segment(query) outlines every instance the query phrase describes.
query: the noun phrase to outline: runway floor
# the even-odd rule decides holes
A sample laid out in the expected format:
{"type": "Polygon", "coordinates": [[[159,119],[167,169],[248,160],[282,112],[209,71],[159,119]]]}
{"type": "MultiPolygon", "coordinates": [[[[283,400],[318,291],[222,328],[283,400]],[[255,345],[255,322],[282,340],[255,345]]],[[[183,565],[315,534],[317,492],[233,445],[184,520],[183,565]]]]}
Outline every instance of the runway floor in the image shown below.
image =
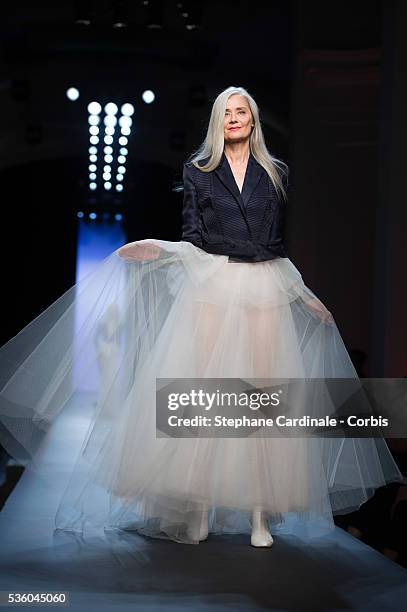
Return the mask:
{"type": "MultiPolygon", "coordinates": [[[[70,469],[79,451],[86,427],[86,411],[78,402],[77,412],[70,410],[69,417],[61,415],[52,430],[42,454],[43,461],[39,472],[25,471],[0,515],[0,590],[10,592],[33,592],[64,591],[69,593],[69,610],[119,610],[129,608],[148,612],[158,610],[174,611],[269,610],[298,612],[302,610],[404,611],[407,605],[407,571],[337,527],[331,535],[305,542],[292,536],[279,536],[270,550],[250,547],[250,535],[210,536],[207,542],[194,546],[147,538],[130,532],[112,531],[88,533],[84,536],[54,529],[54,516],[60,497],[67,483],[70,469]]],[[[50,610],[49,606],[36,606],[36,609],[50,610]]]]}

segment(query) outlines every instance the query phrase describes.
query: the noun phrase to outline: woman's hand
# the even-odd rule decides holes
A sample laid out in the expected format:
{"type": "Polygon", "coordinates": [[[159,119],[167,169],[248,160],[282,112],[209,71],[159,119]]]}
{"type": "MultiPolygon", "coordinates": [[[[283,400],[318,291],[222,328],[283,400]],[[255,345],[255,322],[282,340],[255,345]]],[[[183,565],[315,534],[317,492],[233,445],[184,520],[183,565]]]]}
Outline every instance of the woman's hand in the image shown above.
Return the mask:
{"type": "Polygon", "coordinates": [[[152,243],[144,242],[132,242],[134,243],[129,243],[118,249],[118,253],[120,257],[127,261],[143,261],[154,260],[158,258],[161,250],[159,246],[152,243]]]}
{"type": "Polygon", "coordinates": [[[312,298],[305,302],[307,308],[315,315],[324,323],[332,326],[334,324],[334,320],[332,315],[330,311],[326,309],[322,302],[316,298],[312,298]]]}

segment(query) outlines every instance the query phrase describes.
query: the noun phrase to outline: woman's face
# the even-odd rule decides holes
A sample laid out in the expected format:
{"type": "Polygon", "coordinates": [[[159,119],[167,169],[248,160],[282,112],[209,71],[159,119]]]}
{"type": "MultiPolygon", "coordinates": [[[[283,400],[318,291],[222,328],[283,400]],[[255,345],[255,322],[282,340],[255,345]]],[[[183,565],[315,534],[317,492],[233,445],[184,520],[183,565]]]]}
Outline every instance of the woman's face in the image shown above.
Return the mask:
{"type": "Polygon", "coordinates": [[[230,143],[241,142],[247,140],[250,136],[253,120],[252,115],[247,100],[244,96],[237,94],[233,94],[228,99],[225,113],[224,124],[224,138],[225,142],[230,143]]]}

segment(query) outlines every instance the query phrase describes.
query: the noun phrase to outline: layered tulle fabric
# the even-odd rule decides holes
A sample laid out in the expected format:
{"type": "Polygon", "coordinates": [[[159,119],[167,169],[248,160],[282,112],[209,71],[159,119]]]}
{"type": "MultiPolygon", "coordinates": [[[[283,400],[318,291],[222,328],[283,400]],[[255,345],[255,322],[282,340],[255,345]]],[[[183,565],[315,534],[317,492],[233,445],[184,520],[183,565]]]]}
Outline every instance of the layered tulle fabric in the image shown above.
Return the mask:
{"type": "MultiPolygon", "coordinates": [[[[266,435],[218,438],[201,436],[190,438],[156,437],[156,379],[203,378],[271,379],[276,378],[358,378],[332,316],[304,282],[300,273],[288,258],[252,263],[231,262],[227,256],[209,254],[190,243],[150,239],[128,244],[106,258],[95,270],[71,289],[1,348],[0,441],[15,458],[31,458],[30,468],[35,469],[47,436],[59,414],[81,404],[88,426],[82,448],[56,516],[56,527],[81,531],[88,527],[133,529],[143,534],[198,544],[196,525],[204,511],[208,511],[209,533],[248,533],[253,509],[266,511],[272,530],[292,531],[298,526],[317,525],[317,531],[333,528],[333,514],[354,510],[386,482],[402,478],[383,439],[270,437],[266,435]]],[[[327,410],[315,401],[312,412],[327,410]]]]}

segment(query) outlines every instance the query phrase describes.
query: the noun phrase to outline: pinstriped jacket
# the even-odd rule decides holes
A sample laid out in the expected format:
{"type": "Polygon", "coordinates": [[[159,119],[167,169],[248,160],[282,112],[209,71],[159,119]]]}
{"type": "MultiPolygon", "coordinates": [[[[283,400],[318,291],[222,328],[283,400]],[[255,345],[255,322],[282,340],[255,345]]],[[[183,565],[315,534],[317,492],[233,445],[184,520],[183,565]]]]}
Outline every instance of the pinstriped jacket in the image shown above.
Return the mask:
{"type": "MultiPolygon", "coordinates": [[[[210,253],[229,256],[232,261],[255,262],[269,260],[278,257],[287,257],[283,243],[284,209],[284,200],[278,195],[268,174],[250,152],[242,192],[240,192],[224,152],[220,163],[214,171],[202,172],[191,163],[184,164],[183,173],[184,188],[182,241],[188,241],[210,253]]],[[[202,160],[201,165],[208,161],[202,160]]]]}

